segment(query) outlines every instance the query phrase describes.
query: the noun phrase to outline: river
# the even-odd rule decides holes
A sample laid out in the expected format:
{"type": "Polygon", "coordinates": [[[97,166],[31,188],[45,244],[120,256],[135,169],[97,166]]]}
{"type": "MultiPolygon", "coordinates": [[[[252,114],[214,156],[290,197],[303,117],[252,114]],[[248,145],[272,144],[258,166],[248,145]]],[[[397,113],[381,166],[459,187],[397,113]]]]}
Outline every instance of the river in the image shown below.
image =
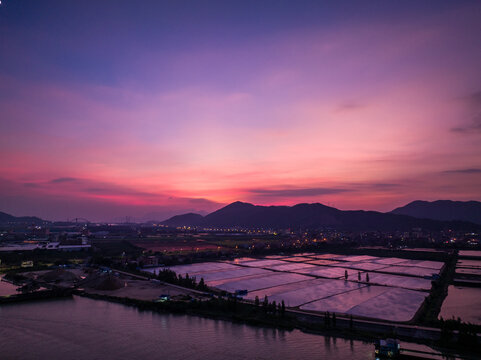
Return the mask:
{"type": "Polygon", "coordinates": [[[263,328],[223,321],[183,315],[161,314],[148,311],[142,311],[119,304],[76,297],[68,299],[22,303],[0,306],[0,359],[173,359],[330,359],[373,359],[373,345],[369,343],[304,333],[298,330],[288,331],[269,328],[263,328]]]}

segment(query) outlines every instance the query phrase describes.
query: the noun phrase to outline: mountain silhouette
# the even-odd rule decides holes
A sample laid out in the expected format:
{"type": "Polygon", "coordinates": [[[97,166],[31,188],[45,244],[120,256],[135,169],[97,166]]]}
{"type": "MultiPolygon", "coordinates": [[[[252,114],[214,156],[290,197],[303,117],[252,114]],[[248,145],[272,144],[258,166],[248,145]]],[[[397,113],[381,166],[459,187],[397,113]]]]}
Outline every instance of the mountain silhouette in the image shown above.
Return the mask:
{"type": "Polygon", "coordinates": [[[346,230],[372,230],[393,231],[398,230],[403,231],[418,227],[429,230],[454,229],[476,229],[481,227],[471,222],[455,221],[442,221],[418,218],[410,216],[391,213],[384,213],[373,211],[344,211],[318,203],[308,204],[304,203],[291,206],[262,206],[241,202],[235,202],[203,217],[197,214],[188,214],[175,216],[163,222],[165,225],[174,224],[180,224],[180,226],[196,226],[230,228],[228,227],[289,229],[307,228],[311,229],[322,228],[332,228],[346,230]]]}
{"type": "Polygon", "coordinates": [[[163,222],[161,224],[173,227],[191,226],[195,226],[199,225],[202,221],[204,217],[202,215],[193,213],[186,213],[188,214],[178,215],[174,216],[163,222]]]}
{"type": "Polygon", "coordinates": [[[0,212],[0,223],[3,224],[41,224],[47,222],[37,217],[31,216],[29,216],[17,217],[3,212],[0,212]]]}
{"type": "Polygon", "coordinates": [[[477,224],[481,224],[481,202],[475,201],[462,201],[440,200],[431,202],[416,200],[402,207],[394,209],[391,213],[411,216],[419,218],[430,219],[445,221],[459,220],[472,222],[477,224]]]}

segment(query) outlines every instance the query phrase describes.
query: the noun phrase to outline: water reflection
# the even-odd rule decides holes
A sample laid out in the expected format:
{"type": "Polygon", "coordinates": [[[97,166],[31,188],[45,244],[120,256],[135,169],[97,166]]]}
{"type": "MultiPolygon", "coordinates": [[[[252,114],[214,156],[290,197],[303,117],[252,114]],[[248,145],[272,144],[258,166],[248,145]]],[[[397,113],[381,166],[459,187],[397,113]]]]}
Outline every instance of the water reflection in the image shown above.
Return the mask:
{"type": "Polygon", "coordinates": [[[0,347],[2,351],[2,358],[73,358],[82,359],[86,358],[109,359],[158,358],[160,353],[165,359],[203,359],[208,358],[219,359],[223,358],[240,359],[372,359],[373,345],[354,340],[348,340],[303,333],[297,330],[289,331],[271,328],[262,328],[199,317],[152,313],[147,311],[140,312],[133,308],[106,302],[74,297],[74,300],[60,300],[18,304],[0,307],[0,347]],[[21,345],[28,343],[28,347],[21,345]]]}
{"type": "Polygon", "coordinates": [[[460,317],[462,321],[477,324],[481,324],[481,288],[464,287],[451,285],[448,288],[448,295],[444,301],[439,316],[445,319],[457,318],[460,317]]]}
{"type": "Polygon", "coordinates": [[[17,293],[16,289],[19,287],[8,282],[4,281],[3,276],[0,276],[0,296],[6,296],[13,295],[17,293]]]}

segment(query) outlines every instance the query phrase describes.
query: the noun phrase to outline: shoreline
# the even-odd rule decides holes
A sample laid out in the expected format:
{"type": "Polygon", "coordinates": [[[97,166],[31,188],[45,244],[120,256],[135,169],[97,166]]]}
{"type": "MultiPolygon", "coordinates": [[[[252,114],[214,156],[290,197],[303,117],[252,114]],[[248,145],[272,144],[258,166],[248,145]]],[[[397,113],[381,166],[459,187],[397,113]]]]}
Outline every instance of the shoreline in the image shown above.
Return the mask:
{"type": "MultiPolygon", "coordinates": [[[[190,315],[257,326],[290,330],[298,329],[302,332],[372,342],[379,339],[390,337],[413,343],[427,345],[435,348],[442,346],[444,352],[448,354],[454,351],[459,351],[469,354],[476,352],[478,359],[481,349],[473,348],[473,344],[480,344],[480,325],[474,328],[474,338],[463,338],[463,324],[446,324],[436,319],[439,309],[454,272],[456,256],[445,262],[441,271],[439,280],[433,284],[430,294],[411,320],[406,322],[397,322],[357,316],[353,318],[348,314],[335,313],[336,320],[332,314],[301,310],[297,308],[281,308],[280,304],[273,308],[274,303],[261,304],[257,302],[230,297],[226,292],[207,287],[201,281],[202,287],[194,280],[189,283],[190,278],[172,277],[168,272],[156,276],[138,269],[134,270],[112,267],[111,271],[118,273],[125,286],[120,290],[114,292],[109,289],[91,289],[78,282],[68,283],[45,284],[50,290],[50,296],[44,296],[39,293],[30,293],[13,296],[2,303],[8,303],[64,296],[60,290],[88,298],[113,302],[150,311],[190,315]],[[169,294],[167,299],[160,303],[155,293],[169,294]],[[164,286],[166,290],[158,290],[164,286]],[[55,295],[55,288],[59,294],[55,295]]],[[[20,277],[19,269],[11,273],[20,277]]]]}
{"type": "MultiPolygon", "coordinates": [[[[344,318],[337,318],[337,324],[326,326],[319,321],[315,322],[309,322],[297,316],[292,316],[293,312],[286,310],[286,317],[277,317],[270,314],[265,314],[257,308],[249,317],[244,313],[246,305],[252,309],[254,305],[239,302],[235,305],[242,307],[231,312],[221,308],[211,309],[203,309],[184,302],[166,302],[162,303],[98,294],[94,294],[83,291],[74,291],[74,295],[97,300],[107,301],[137,308],[142,311],[148,311],[195,316],[216,320],[228,321],[257,327],[276,328],[289,331],[298,330],[305,333],[331,337],[335,337],[372,343],[381,338],[392,337],[406,342],[429,346],[446,356],[455,356],[466,359],[475,359],[480,357],[479,352],[469,352],[464,348],[455,347],[443,348],[439,347],[439,341],[429,340],[416,336],[407,336],[394,332],[377,331],[374,327],[368,330],[359,328],[360,320],[353,320],[353,328],[346,327],[344,318]],[[457,353],[462,350],[462,354],[457,353]]],[[[393,324],[396,329],[400,325],[393,324]]],[[[419,327],[416,332],[423,329],[419,327]]]]}
{"type": "Polygon", "coordinates": [[[382,324],[372,321],[360,319],[351,320],[339,315],[335,321],[331,318],[327,324],[322,314],[310,314],[295,310],[286,309],[284,314],[278,311],[271,311],[247,302],[239,301],[234,298],[213,298],[203,301],[193,299],[189,301],[175,301],[157,302],[88,292],[84,290],[68,288],[53,288],[32,293],[15,295],[0,300],[0,306],[29,301],[47,300],[77,296],[116,303],[136,308],[141,311],[150,311],[159,313],[195,316],[215,320],[220,320],[257,327],[274,328],[291,331],[296,330],[309,334],[315,334],[327,337],[334,337],[373,343],[377,340],[391,337],[410,343],[426,345],[446,356],[456,356],[462,359],[479,359],[481,348],[468,349],[457,343],[451,343],[448,348],[445,343],[441,342],[442,338],[437,339],[419,336],[426,331],[435,330],[441,336],[440,329],[426,328],[410,325],[394,324],[382,324]],[[403,327],[407,327],[414,332],[403,332],[403,327]]]}

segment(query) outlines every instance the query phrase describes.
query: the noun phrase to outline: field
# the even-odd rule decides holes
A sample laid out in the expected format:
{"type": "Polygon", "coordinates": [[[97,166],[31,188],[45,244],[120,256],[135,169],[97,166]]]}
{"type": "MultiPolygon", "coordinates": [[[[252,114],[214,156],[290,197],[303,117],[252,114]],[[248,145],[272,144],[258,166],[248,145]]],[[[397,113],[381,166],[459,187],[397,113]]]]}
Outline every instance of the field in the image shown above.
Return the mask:
{"type": "Polygon", "coordinates": [[[404,322],[410,320],[414,315],[423,302],[427,294],[421,292],[410,290],[386,287],[374,286],[366,286],[351,292],[345,293],[319,300],[301,307],[303,310],[326,311],[350,314],[365,317],[404,322]]]}
{"type": "Polygon", "coordinates": [[[366,255],[343,255],[303,253],[289,256],[273,255],[263,258],[240,258],[229,261],[200,263],[170,267],[175,273],[196,277],[199,281],[202,277],[208,286],[233,293],[239,290],[247,290],[246,299],[252,301],[258,298],[262,301],[266,295],[269,301],[284,302],[287,307],[309,311],[322,312],[328,311],[364,317],[403,322],[411,321],[429,293],[432,285],[430,277],[439,273],[445,263],[435,261],[413,260],[390,257],[381,257],[366,255]]]}
{"type": "MultiPolygon", "coordinates": [[[[481,282],[481,260],[467,260],[462,258],[457,261],[455,272],[455,285],[450,285],[448,289],[448,295],[442,305],[439,316],[445,319],[460,318],[463,322],[467,322],[479,325],[481,325],[481,288],[478,287],[481,282]],[[459,284],[468,285],[472,286],[459,286],[459,284]]],[[[481,253],[478,251],[459,251],[460,255],[468,256],[476,258],[475,256],[481,253]]]]}

